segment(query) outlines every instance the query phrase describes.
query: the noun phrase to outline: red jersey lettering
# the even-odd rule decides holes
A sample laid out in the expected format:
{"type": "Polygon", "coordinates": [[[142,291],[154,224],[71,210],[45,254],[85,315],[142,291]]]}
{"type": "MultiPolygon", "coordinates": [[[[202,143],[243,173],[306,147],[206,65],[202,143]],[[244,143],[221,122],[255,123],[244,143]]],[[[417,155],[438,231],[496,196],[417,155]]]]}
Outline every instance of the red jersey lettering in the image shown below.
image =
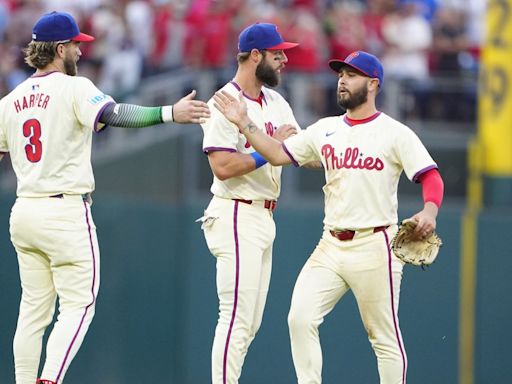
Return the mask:
{"type": "Polygon", "coordinates": [[[344,155],[337,156],[335,153],[335,148],[329,144],[325,144],[321,150],[322,156],[324,157],[327,170],[332,169],[363,169],[380,171],[384,168],[384,164],[380,158],[371,156],[365,157],[363,155],[357,147],[353,148],[349,147],[346,150],[344,155]]]}

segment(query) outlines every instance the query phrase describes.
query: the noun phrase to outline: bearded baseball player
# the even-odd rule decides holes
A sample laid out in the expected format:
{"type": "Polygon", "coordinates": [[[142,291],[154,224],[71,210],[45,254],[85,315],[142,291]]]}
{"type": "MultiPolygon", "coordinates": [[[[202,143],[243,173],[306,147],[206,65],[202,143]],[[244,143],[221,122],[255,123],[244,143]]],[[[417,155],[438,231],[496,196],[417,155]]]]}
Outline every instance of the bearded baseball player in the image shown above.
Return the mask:
{"type": "Polygon", "coordinates": [[[81,56],[80,43],[95,40],[92,36],[80,32],[76,22],[69,13],[54,12],[41,16],[33,28],[32,40],[25,50],[25,62],[36,69],[35,73],[0,101],[0,152],[9,152],[17,180],[17,198],[11,212],[10,223],[11,239],[18,256],[22,294],[16,332],[13,345],[17,384],[61,384],[67,370],[82,342],[94,315],[100,280],[100,258],[95,225],[91,215],[90,196],[95,186],[91,164],[91,147],[92,133],[109,125],[135,128],[173,121],[181,123],[199,123],[210,115],[206,103],[194,100],[192,92],[173,106],[153,107],[119,104],[96,88],[88,79],[77,76],[77,62],[81,56]],[[59,314],[49,337],[46,349],[46,357],[40,378],[36,381],[45,330],[52,321],[57,297],[59,301],[59,314]]]}
{"type": "Polygon", "coordinates": [[[410,218],[417,223],[415,236],[421,237],[435,230],[437,213],[443,198],[443,183],[435,163],[424,146],[411,129],[376,109],[375,98],[383,83],[383,68],[377,57],[362,51],[351,53],[345,60],[330,60],[329,65],[338,75],[337,99],[340,106],[347,111],[344,115],[324,118],[281,143],[261,133],[248,114],[245,100],[226,92],[218,92],[215,96],[215,107],[224,113],[229,120],[236,124],[258,152],[273,165],[295,164],[302,165],[313,160],[321,160],[326,177],[324,232],[316,248],[304,266],[295,285],[288,319],[293,359],[299,384],[321,384],[322,355],[319,337],[319,327],[325,317],[348,290],[352,290],[357,302],[361,317],[377,359],[381,384],[406,384],[407,359],[398,319],[399,298],[403,264],[390,250],[390,242],[397,230],[397,189],[400,175],[404,170],[409,180],[422,184],[424,208],[410,218]]]}
{"type": "MultiPolygon", "coordinates": [[[[257,153],[235,125],[230,122],[218,111],[211,108],[212,116],[203,126],[204,134],[203,151],[207,154],[214,178],[211,190],[213,197],[201,220],[205,238],[210,251],[216,257],[217,269],[216,283],[219,302],[219,316],[212,349],[212,384],[234,384],[238,383],[246,353],[261,324],[271,275],[272,249],[275,233],[273,214],[280,191],[281,168],[270,165],[257,153]]],[[[278,85],[281,71],[287,62],[285,51],[298,45],[283,40],[275,25],[266,23],[256,23],[243,30],[239,37],[238,69],[233,80],[223,86],[222,91],[235,97],[240,93],[246,101],[247,112],[261,134],[281,141],[295,132],[298,125],[289,105],[280,94],[268,88],[278,85]]],[[[214,104],[212,98],[208,105],[214,104]]]]}

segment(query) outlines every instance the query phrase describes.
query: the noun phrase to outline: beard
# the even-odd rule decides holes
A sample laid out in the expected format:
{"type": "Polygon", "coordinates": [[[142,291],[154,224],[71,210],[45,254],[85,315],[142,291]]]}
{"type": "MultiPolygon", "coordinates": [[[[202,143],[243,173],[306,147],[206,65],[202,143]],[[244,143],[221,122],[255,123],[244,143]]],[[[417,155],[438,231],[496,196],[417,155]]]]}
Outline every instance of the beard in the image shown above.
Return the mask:
{"type": "Polygon", "coordinates": [[[347,110],[355,109],[367,101],[368,91],[366,84],[359,89],[351,93],[345,93],[344,95],[340,95],[339,90],[337,96],[337,100],[338,104],[342,109],[347,110]]]}
{"type": "Polygon", "coordinates": [[[256,68],[255,74],[257,79],[267,86],[274,87],[278,85],[280,80],[279,76],[276,70],[275,70],[268,64],[263,59],[256,68]]]}
{"type": "Polygon", "coordinates": [[[77,72],[77,67],[76,63],[73,59],[66,56],[64,59],[64,63],[63,61],[65,73],[70,76],[76,76],[77,72]]]}

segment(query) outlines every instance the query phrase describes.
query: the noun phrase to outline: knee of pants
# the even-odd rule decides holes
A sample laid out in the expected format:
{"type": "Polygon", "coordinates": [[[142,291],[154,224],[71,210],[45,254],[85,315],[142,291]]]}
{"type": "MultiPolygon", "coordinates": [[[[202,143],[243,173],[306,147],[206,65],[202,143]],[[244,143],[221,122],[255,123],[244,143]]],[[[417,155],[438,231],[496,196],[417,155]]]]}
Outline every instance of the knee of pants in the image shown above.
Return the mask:
{"type": "Polygon", "coordinates": [[[39,306],[35,307],[29,306],[24,305],[20,306],[20,312],[19,316],[18,327],[23,328],[30,329],[35,332],[41,329],[45,329],[53,320],[55,312],[55,300],[50,303],[50,306],[39,306]]]}
{"type": "Polygon", "coordinates": [[[84,316],[84,312],[86,314],[86,318],[92,319],[94,317],[95,313],[96,300],[86,303],[81,301],[73,302],[74,303],[68,302],[59,306],[59,312],[58,319],[68,318],[72,318],[84,316]]]}
{"type": "Polygon", "coordinates": [[[310,329],[314,329],[318,327],[321,321],[315,318],[314,313],[310,310],[302,310],[298,308],[292,306],[288,315],[288,325],[291,332],[301,332],[310,329]]]}
{"type": "MultiPolygon", "coordinates": [[[[41,354],[40,349],[34,347],[34,340],[19,332],[17,332],[14,337],[12,346],[13,348],[13,353],[17,364],[24,365],[28,365],[39,364],[40,354],[41,354]],[[20,360],[20,356],[26,357],[20,360]]],[[[43,336],[41,333],[40,340],[43,336]]]]}
{"type": "Polygon", "coordinates": [[[389,358],[394,357],[401,358],[403,351],[402,352],[403,345],[400,340],[396,340],[396,338],[392,337],[377,337],[369,332],[368,338],[373,349],[378,357],[387,357],[389,358]]]}
{"type": "Polygon", "coordinates": [[[370,342],[374,350],[385,351],[399,352],[399,342],[395,339],[397,338],[376,338],[372,339],[369,337],[370,342]]]}
{"type": "Polygon", "coordinates": [[[34,337],[42,337],[43,333],[53,320],[55,309],[55,302],[53,305],[46,308],[42,308],[42,313],[34,313],[34,308],[28,308],[23,305],[20,308],[20,312],[18,320],[17,327],[13,342],[15,347],[19,344],[25,343],[28,338],[34,337]]]}
{"type": "Polygon", "coordinates": [[[259,331],[262,321],[261,319],[257,319],[252,325],[250,331],[250,337],[253,338],[254,338],[258,331],[259,331]]]}

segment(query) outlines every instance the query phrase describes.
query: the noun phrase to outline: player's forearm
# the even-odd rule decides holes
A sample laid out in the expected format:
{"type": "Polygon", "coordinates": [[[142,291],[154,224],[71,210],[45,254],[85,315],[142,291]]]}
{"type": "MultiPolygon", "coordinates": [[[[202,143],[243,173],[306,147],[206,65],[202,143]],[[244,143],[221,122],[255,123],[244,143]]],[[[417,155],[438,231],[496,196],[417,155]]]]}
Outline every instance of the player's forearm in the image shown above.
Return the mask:
{"type": "Polygon", "coordinates": [[[227,152],[214,152],[207,155],[213,172],[218,179],[223,180],[244,175],[255,170],[255,163],[253,157],[249,154],[244,154],[236,152],[229,153],[227,152]]]}
{"type": "Polygon", "coordinates": [[[146,107],[130,104],[118,104],[112,103],[107,106],[99,118],[99,122],[110,126],[130,128],[141,128],[173,121],[172,112],[172,106],[146,107]]]}
{"type": "Polygon", "coordinates": [[[424,203],[424,207],[423,211],[424,211],[429,214],[429,215],[435,219],[437,217],[439,209],[437,205],[434,203],[430,201],[424,203]]]}
{"type": "Polygon", "coordinates": [[[275,166],[288,164],[292,163],[287,154],[283,151],[282,145],[279,141],[267,135],[261,130],[248,118],[241,121],[238,125],[241,131],[255,149],[258,152],[271,164],[275,166]]]}
{"type": "Polygon", "coordinates": [[[232,164],[227,164],[226,166],[217,168],[214,172],[217,178],[221,180],[231,179],[230,178],[242,176],[251,172],[254,171],[255,168],[253,160],[251,159],[249,155],[244,155],[245,159],[232,164]]]}

